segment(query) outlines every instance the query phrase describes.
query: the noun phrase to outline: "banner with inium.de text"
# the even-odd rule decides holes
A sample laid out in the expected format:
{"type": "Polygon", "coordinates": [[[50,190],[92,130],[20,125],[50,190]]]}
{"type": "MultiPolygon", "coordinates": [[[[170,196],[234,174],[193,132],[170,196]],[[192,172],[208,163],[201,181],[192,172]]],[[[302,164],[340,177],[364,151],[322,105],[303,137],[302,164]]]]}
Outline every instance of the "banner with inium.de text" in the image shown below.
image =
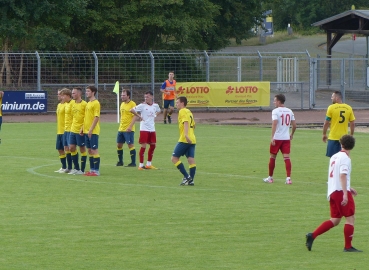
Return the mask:
{"type": "Polygon", "coordinates": [[[188,107],[249,107],[270,106],[270,82],[193,82],[183,83],[177,82],[176,88],[177,96],[186,96],[188,101],[188,107]]]}

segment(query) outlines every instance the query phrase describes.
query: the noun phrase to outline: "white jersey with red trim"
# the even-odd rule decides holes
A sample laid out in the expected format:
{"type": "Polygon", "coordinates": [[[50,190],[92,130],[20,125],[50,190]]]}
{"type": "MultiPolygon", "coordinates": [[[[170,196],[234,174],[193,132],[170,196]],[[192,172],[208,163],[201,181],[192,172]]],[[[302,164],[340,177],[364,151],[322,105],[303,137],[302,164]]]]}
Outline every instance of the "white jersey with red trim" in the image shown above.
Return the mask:
{"type": "Polygon", "coordinates": [[[144,102],[140,104],[133,108],[136,112],[139,112],[143,120],[140,123],[140,131],[148,131],[152,132],[155,131],[155,123],[154,121],[157,114],[161,111],[159,106],[156,102],[150,105],[144,102]]]}
{"type": "Polygon", "coordinates": [[[340,179],[340,175],[342,174],[346,174],[347,180],[347,189],[349,192],[350,188],[350,184],[351,164],[351,160],[347,153],[343,151],[340,151],[332,156],[330,159],[328,174],[328,188],[327,197],[329,201],[329,199],[331,194],[335,191],[341,191],[342,187],[340,179]]]}
{"type": "Polygon", "coordinates": [[[274,135],[273,139],[276,140],[290,140],[290,134],[289,132],[291,121],[295,120],[294,114],[293,113],[291,109],[284,107],[277,107],[279,108],[275,108],[272,112],[272,121],[276,120],[278,121],[275,134],[274,135]]]}

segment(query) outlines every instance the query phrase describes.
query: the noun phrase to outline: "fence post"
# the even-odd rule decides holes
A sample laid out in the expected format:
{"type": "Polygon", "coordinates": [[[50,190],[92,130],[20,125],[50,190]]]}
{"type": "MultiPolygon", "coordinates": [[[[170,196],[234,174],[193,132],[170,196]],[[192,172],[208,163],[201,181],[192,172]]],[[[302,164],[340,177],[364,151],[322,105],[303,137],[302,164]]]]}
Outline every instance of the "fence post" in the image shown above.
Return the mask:
{"type": "Polygon", "coordinates": [[[340,77],[341,81],[340,83],[341,85],[340,90],[342,94],[343,97],[342,98],[343,100],[341,101],[345,102],[345,72],[344,67],[345,69],[345,64],[344,59],[341,59],[341,70],[340,74],[341,78],[340,77]]]}
{"type": "Polygon", "coordinates": [[[206,61],[205,59],[206,75],[206,82],[209,82],[210,78],[210,61],[209,56],[205,50],[204,53],[205,57],[206,61]]]}
{"type": "Polygon", "coordinates": [[[155,89],[155,65],[154,56],[150,50],[149,53],[151,61],[151,90],[154,94],[155,97],[154,87],[155,89]]]}
{"type": "Polygon", "coordinates": [[[237,64],[238,62],[237,67],[237,81],[240,82],[241,80],[241,75],[242,67],[241,69],[242,62],[242,58],[240,57],[237,58],[237,64]]]}
{"type": "Polygon", "coordinates": [[[309,88],[309,109],[311,109],[315,107],[315,75],[316,71],[315,69],[316,59],[314,58],[310,58],[309,61],[310,62],[309,67],[309,88]]]}
{"type": "Polygon", "coordinates": [[[98,87],[98,58],[94,50],[92,53],[95,60],[95,87],[99,88],[98,87]]]}
{"type": "Polygon", "coordinates": [[[257,51],[259,58],[259,81],[263,81],[263,58],[259,51],[257,51]]]}
{"type": "Polygon", "coordinates": [[[35,52],[35,53],[37,60],[37,91],[41,91],[41,61],[38,51],[35,52]]]}

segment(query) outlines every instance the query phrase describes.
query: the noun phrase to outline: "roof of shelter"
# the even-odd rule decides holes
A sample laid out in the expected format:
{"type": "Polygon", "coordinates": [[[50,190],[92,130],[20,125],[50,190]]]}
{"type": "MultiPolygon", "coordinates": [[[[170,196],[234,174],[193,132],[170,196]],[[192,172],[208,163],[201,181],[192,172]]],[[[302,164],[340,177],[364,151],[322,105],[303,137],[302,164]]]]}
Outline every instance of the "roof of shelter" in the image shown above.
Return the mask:
{"type": "Polygon", "coordinates": [[[360,34],[369,35],[369,10],[349,10],[344,12],[325,19],[314,23],[313,22],[312,26],[318,26],[323,29],[330,32],[335,33],[343,33],[341,34],[350,33],[355,33],[360,34]]]}

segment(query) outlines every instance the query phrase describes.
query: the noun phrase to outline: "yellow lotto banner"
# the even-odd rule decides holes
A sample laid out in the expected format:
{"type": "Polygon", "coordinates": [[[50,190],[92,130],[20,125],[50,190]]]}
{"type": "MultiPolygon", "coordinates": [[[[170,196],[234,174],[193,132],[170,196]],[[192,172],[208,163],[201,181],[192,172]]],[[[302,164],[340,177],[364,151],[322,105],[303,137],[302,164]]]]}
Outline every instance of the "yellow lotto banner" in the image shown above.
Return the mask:
{"type": "Polygon", "coordinates": [[[181,83],[177,82],[176,89],[177,96],[186,96],[188,101],[188,107],[237,107],[270,106],[270,82],[195,82],[181,83]]]}

